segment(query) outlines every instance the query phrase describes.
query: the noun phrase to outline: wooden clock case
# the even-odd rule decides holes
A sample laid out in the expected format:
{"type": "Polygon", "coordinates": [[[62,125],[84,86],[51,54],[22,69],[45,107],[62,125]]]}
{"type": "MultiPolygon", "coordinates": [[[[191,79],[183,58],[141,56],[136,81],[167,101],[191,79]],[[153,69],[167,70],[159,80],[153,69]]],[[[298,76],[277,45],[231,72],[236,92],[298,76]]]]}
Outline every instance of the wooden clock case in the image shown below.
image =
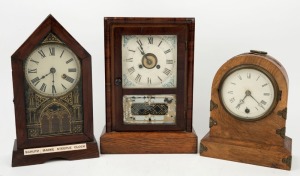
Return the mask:
{"type": "Polygon", "coordinates": [[[275,59],[263,52],[252,51],[252,52],[239,55],[226,62],[217,72],[212,83],[210,109],[210,132],[201,140],[200,147],[200,155],[203,156],[216,158],[240,162],[264,166],[288,170],[290,170],[291,166],[292,139],[286,136],[285,135],[285,130],[287,114],[288,84],[288,76],[283,66],[275,59]],[[277,104],[271,113],[264,118],[254,121],[245,121],[235,118],[226,111],[222,104],[219,92],[222,79],[227,72],[236,67],[245,64],[259,66],[263,68],[273,76],[278,86],[277,104]]]}
{"type": "Polygon", "coordinates": [[[100,152],[109,154],[116,153],[197,153],[197,137],[192,128],[192,114],[193,92],[193,72],[194,28],[194,19],[188,18],[115,18],[109,17],[104,19],[105,33],[105,53],[106,93],[106,125],[100,138],[100,152]],[[122,74],[121,53],[121,39],[122,35],[177,35],[178,39],[177,45],[178,65],[178,88],[168,89],[153,89],[149,88],[141,90],[133,89],[123,89],[119,80],[122,74]],[[175,125],[124,125],[122,118],[123,114],[122,103],[122,97],[126,94],[166,94],[171,93],[176,95],[180,101],[177,100],[177,113],[181,114],[176,117],[177,121],[175,125]]]}
{"type": "Polygon", "coordinates": [[[14,94],[15,117],[16,129],[16,139],[14,144],[12,162],[12,166],[19,166],[36,164],[40,164],[52,159],[61,159],[74,160],[79,159],[99,157],[99,152],[97,144],[93,134],[93,115],[92,92],[92,81],[91,60],[91,56],[59,23],[52,15],[49,15],[32,34],[11,57],[14,94]],[[37,46],[41,44],[49,34],[54,34],[62,42],[76,54],[81,63],[83,102],[83,131],[81,134],[71,135],[64,135],[29,139],[28,136],[26,127],[25,104],[25,93],[23,88],[25,80],[23,63],[28,56],[35,48],[37,46]],[[24,149],[55,146],[74,144],[80,144],[85,142],[87,149],[53,153],[32,155],[24,155],[24,149]]]}

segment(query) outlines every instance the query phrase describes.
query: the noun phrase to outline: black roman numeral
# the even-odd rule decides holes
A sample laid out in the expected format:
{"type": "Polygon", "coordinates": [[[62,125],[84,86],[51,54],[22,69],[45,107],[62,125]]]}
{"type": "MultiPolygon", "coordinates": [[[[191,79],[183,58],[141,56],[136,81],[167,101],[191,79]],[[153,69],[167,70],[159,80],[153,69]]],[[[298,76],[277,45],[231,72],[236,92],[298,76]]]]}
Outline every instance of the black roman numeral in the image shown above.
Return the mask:
{"type": "Polygon", "coordinates": [[[125,62],[133,62],[133,58],[129,58],[125,60],[127,61],[125,62]]]}
{"type": "Polygon", "coordinates": [[[39,62],[32,59],[29,61],[36,63],[38,66],[39,62]]]}
{"type": "Polygon", "coordinates": [[[166,64],[173,64],[173,60],[166,60],[166,64]]]}
{"type": "Polygon", "coordinates": [[[270,96],[270,93],[265,93],[262,95],[266,96],[270,96]]]}
{"type": "Polygon", "coordinates": [[[238,77],[241,81],[242,79],[241,75],[238,75],[238,77]]]}
{"type": "Polygon", "coordinates": [[[148,80],[148,84],[151,84],[151,78],[148,77],[147,80],[148,80]]]}
{"type": "Polygon", "coordinates": [[[49,47],[50,54],[51,56],[55,56],[55,49],[56,48],[52,47],[50,49],[49,47]]]}
{"type": "Polygon", "coordinates": [[[148,37],[149,44],[153,44],[153,37],[148,37]]]}
{"type": "Polygon", "coordinates": [[[68,72],[76,72],[76,68],[70,68],[69,67],[68,72]]]}
{"type": "Polygon", "coordinates": [[[45,92],[47,86],[44,82],[40,88],[41,91],[45,92]]]}
{"type": "Polygon", "coordinates": [[[158,45],[158,47],[161,45],[162,41],[162,39],[158,45]]]}
{"type": "Polygon", "coordinates": [[[74,79],[66,75],[65,74],[65,78],[64,79],[69,82],[72,83],[74,82],[74,79]]]}
{"type": "Polygon", "coordinates": [[[130,51],[135,53],[135,50],[127,49],[130,51]]]}
{"type": "Polygon", "coordinates": [[[75,59],[72,58],[70,59],[67,61],[66,60],[66,64],[67,64],[73,61],[75,59]]]}
{"type": "Polygon", "coordinates": [[[163,52],[166,54],[170,52],[172,51],[169,49],[163,52]]]}
{"type": "Polygon", "coordinates": [[[162,82],[162,79],[158,76],[157,76],[160,81],[162,82]]]}
{"type": "Polygon", "coordinates": [[[60,56],[60,59],[64,53],[64,50],[63,50],[60,56]]]}
{"type": "Polygon", "coordinates": [[[268,103],[263,100],[262,99],[260,103],[264,105],[266,105],[268,103]]]}
{"type": "Polygon", "coordinates": [[[39,50],[38,53],[42,56],[40,57],[45,58],[46,57],[43,51],[44,50],[39,50]]]}
{"type": "Polygon", "coordinates": [[[142,43],[139,38],[136,42],[141,46],[142,46],[142,43]]]}
{"type": "Polygon", "coordinates": [[[229,99],[230,103],[233,103],[235,100],[234,96],[232,99],[231,97],[230,101],[229,99]]]}
{"type": "Polygon", "coordinates": [[[65,91],[67,89],[62,83],[61,85],[64,89],[65,91]]]}
{"type": "Polygon", "coordinates": [[[261,86],[264,87],[268,85],[268,83],[266,83],[261,86]]]}
{"type": "Polygon", "coordinates": [[[251,79],[251,73],[247,73],[247,78],[250,79],[251,79]]]}
{"type": "Polygon", "coordinates": [[[171,71],[172,70],[170,70],[166,68],[165,68],[163,72],[164,74],[169,75],[171,71]]]}
{"type": "Polygon", "coordinates": [[[37,69],[28,69],[28,73],[37,73],[37,69]]]}
{"type": "Polygon", "coordinates": [[[56,89],[54,85],[52,85],[52,93],[55,94],[56,93],[56,89]]]}
{"type": "Polygon", "coordinates": [[[129,74],[131,74],[135,71],[134,67],[132,67],[128,69],[129,74]]]}
{"type": "Polygon", "coordinates": [[[139,74],[138,74],[135,79],[136,82],[140,82],[142,76],[139,74]]]}
{"type": "Polygon", "coordinates": [[[35,77],[35,78],[31,80],[32,84],[34,84],[36,86],[40,81],[39,77],[35,77]]]}

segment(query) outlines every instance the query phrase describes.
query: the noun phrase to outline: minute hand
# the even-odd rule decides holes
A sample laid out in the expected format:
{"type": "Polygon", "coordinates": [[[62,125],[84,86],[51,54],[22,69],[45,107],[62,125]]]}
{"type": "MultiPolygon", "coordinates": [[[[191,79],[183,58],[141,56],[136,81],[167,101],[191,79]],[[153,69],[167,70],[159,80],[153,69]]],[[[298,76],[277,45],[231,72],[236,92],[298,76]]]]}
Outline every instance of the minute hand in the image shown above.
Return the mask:
{"type": "Polygon", "coordinates": [[[143,49],[141,45],[140,47],[138,47],[139,50],[143,56],[144,57],[146,58],[147,62],[147,64],[151,65],[152,63],[152,61],[148,58],[143,49]]]}
{"type": "Polygon", "coordinates": [[[266,110],[265,109],[262,105],[263,104],[259,103],[251,94],[249,96],[253,98],[258,104],[258,107],[259,105],[262,109],[266,110]]]}
{"type": "Polygon", "coordinates": [[[144,52],[142,47],[138,47],[138,48],[142,55],[145,55],[145,52],[144,52]]]}

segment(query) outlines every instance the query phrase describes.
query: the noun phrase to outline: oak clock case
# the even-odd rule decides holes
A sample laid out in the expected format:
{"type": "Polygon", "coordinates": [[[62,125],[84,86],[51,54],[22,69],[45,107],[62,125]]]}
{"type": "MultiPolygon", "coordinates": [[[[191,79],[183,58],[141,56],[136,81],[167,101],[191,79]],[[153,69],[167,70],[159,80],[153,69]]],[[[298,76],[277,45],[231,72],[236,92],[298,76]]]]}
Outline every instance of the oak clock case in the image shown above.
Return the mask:
{"type": "Polygon", "coordinates": [[[105,37],[106,77],[106,126],[104,132],[100,138],[101,153],[191,153],[196,152],[196,136],[192,129],[192,97],[193,75],[194,18],[105,18],[105,37]],[[167,142],[164,141],[168,134],[176,136],[172,142],[176,143],[182,140],[187,140],[188,149],[183,147],[181,151],[177,149],[167,148],[167,142]],[[113,142],[121,143],[117,148],[113,146],[113,142]],[[159,141],[155,147],[153,140],[159,141]],[[126,145],[121,141],[127,141],[126,145]],[[143,135],[142,140],[140,135],[143,135]]]}
{"type": "Polygon", "coordinates": [[[97,157],[99,156],[98,147],[93,135],[92,109],[91,76],[90,56],[66,30],[50,15],[45,20],[12,56],[13,79],[14,89],[14,96],[17,139],[16,138],[13,154],[12,166],[19,166],[43,163],[51,159],[62,158],[70,160],[97,157]],[[68,149],[66,151],[61,149],[68,149]]]}
{"type": "Polygon", "coordinates": [[[210,107],[210,132],[201,140],[200,147],[200,155],[210,157],[264,166],[288,170],[291,168],[291,152],[292,138],[285,136],[287,112],[288,84],[288,76],[283,66],[275,59],[262,51],[251,50],[250,52],[236,56],[222,65],[216,74],[212,86],[212,91],[210,107]]]}

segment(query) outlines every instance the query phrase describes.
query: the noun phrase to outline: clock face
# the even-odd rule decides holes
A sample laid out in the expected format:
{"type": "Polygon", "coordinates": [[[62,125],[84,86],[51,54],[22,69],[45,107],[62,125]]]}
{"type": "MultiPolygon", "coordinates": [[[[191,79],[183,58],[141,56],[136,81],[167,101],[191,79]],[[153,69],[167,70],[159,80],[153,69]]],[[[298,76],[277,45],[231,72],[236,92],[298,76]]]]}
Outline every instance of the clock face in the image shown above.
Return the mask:
{"type": "Polygon", "coordinates": [[[177,35],[122,35],[122,84],[123,88],[176,88],[177,80],[177,35]]]}
{"type": "Polygon", "coordinates": [[[251,66],[238,69],[234,69],[223,81],[220,93],[222,100],[223,104],[229,113],[236,117],[240,119],[247,120],[256,120],[261,118],[265,116],[272,110],[275,105],[275,100],[276,90],[274,86],[276,84],[270,78],[265,71],[260,68],[252,67],[251,66]]]}
{"type": "Polygon", "coordinates": [[[67,93],[73,89],[79,80],[81,73],[81,69],[80,62],[75,54],[69,49],[65,46],[61,44],[43,44],[32,52],[26,60],[24,69],[25,75],[27,82],[32,89],[38,93],[47,96],[55,97],[63,95],[67,93]]]}
{"type": "Polygon", "coordinates": [[[176,95],[125,95],[123,98],[123,108],[124,110],[123,115],[125,124],[175,124],[176,118],[176,95]]]}

